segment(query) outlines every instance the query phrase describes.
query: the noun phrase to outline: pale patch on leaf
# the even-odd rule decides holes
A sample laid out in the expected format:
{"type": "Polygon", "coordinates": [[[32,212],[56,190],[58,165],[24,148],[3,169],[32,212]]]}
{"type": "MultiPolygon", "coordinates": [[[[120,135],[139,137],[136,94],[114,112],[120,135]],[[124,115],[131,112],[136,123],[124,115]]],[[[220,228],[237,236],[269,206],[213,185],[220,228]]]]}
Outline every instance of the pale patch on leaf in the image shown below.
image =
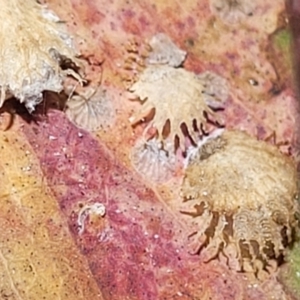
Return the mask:
{"type": "Polygon", "coordinates": [[[235,23],[239,22],[248,16],[252,15],[255,9],[255,4],[253,1],[243,0],[210,0],[210,5],[212,12],[224,21],[224,22],[229,23],[235,23]]]}
{"type": "Polygon", "coordinates": [[[159,33],[151,38],[149,43],[151,50],[146,60],[147,65],[155,64],[168,65],[173,67],[177,67],[181,65],[184,61],[186,57],[187,52],[180,49],[174,44],[170,37],[162,33],[159,33]]]}

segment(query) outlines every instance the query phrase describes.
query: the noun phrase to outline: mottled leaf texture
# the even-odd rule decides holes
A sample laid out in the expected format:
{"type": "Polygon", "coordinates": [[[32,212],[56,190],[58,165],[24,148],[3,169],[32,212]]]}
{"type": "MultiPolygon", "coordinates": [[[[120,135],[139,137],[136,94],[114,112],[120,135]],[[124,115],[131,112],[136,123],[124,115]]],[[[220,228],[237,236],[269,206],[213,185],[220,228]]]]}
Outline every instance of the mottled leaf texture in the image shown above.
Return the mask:
{"type": "MultiPolygon", "coordinates": [[[[10,129],[0,131],[0,299],[11,300],[53,299],[70,300],[197,300],[241,300],[298,299],[299,246],[294,244],[298,218],[296,172],[299,161],[297,124],[299,120],[298,106],[294,92],[289,47],[290,35],[286,18],[284,1],[209,0],[163,1],[46,0],[39,4],[35,1],[0,1],[2,14],[0,34],[10,43],[8,48],[2,43],[0,75],[3,97],[14,95],[31,110],[27,103],[33,103],[36,111],[47,114],[34,118],[37,122],[26,122],[25,115],[18,116],[20,109],[8,109],[15,119],[10,129]],[[44,15],[40,15],[36,23],[31,16],[43,4],[44,15]],[[43,90],[59,91],[64,88],[66,95],[51,95],[43,90]],[[33,95],[22,89],[27,86],[36,88],[33,95]],[[41,93],[46,94],[47,102],[39,104],[41,93]],[[80,86],[78,73],[86,82],[80,86]],[[46,15],[45,25],[40,27],[46,15]],[[19,45],[21,50],[14,55],[19,45]]],[[[10,117],[6,112],[7,99],[1,111],[0,127],[4,128],[10,117]]]]}

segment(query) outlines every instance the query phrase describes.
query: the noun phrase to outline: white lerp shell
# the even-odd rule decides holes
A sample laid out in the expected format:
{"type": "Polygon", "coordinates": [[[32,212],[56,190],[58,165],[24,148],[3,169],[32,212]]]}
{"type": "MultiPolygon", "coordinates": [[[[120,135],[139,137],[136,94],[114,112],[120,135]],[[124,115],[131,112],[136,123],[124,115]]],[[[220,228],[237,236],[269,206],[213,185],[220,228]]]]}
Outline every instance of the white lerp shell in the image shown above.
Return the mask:
{"type": "Polygon", "coordinates": [[[131,86],[130,90],[142,103],[142,108],[129,119],[133,125],[149,115],[152,109],[155,109],[155,114],[149,125],[157,129],[158,139],[163,140],[163,133],[164,127],[169,119],[170,125],[170,138],[174,141],[175,136],[179,137],[180,143],[184,143],[184,136],[182,132],[181,125],[185,123],[192,138],[197,141],[197,136],[193,136],[194,134],[193,128],[194,120],[200,125],[204,125],[208,122],[205,113],[214,121],[221,123],[216,113],[209,107],[209,103],[212,103],[214,107],[223,107],[224,103],[228,96],[226,81],[215,74],[207,72],[201,76],[197,75],[182,68],[175,68],[165,65],[160,66],[148,66],[141,74],[138,81],[131,86]],[[218,86],[212,87],[216,82],[218,86]]]}
{"type": "Polygon", "coordinates": [[[100,88],[96,89],[89,88],[85,94],[79,95],[75,95],[69,98],[66,104],[66,108],[65,112],[70,121],[80,128],[84,129],[91,132],[106,128],[112,126],[114,122],[115,118],[115,110],[113,105],[110,99],[105,91],[100,88]]]}

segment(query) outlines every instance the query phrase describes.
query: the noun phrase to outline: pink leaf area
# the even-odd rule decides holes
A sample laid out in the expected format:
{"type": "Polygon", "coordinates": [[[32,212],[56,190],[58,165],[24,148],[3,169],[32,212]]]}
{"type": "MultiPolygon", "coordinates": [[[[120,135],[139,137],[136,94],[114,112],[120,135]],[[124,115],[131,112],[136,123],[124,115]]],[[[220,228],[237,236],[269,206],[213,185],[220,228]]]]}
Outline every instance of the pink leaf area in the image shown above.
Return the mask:
{"type": "Polygon", "coordinates": [[[221,299],[243,299],[268,299],[274,294],[274,290],[266,290],[257,279],[229,271],[225,264],[217,261],[206,263],[196,255],[189,253],[188,248],[190,230],[179,216],[178,212],[174,211],[163,202],[163,198],[156,194],[146,185],[139,180],[138,176],[122,166],[114,158],[103,143],[97,141],[88,134],[77,129],[60,113],[51,113],[47,123],[32,128],[26,127],[24,132],[40,161],[45,178],[52,190],[67,221],[74,240],[82,255],[86,257],[91,271],[105,299],[169,299],[221,299]],[[91,203],[102,203],[106,209],[105,217],[96,218],[88,217],[85,221],[82,233],[78,223],[78,216],[83,206],[91,203]],[[49,140],[49,136],[57,137],[55,140],[49,140]],[[238,279],[240,284],[235,284],[238,279]]]}

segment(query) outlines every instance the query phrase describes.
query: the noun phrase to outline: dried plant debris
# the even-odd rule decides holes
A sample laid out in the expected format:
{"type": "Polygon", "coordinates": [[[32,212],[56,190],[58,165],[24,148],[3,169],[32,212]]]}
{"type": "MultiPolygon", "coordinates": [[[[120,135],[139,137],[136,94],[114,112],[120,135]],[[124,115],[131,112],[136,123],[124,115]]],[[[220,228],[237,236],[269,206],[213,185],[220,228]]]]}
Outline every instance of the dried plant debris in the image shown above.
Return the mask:
{"type": "Polygon", "coordinates": [[[160,183],[168,181],[174,174],[176,163],[176,158],[173,147],[173,143],[169,142],[163,143],[155,138],[153,138],[147,141],[147,140],[143,138],[137,142],[131,152],[131,162],[134,167],[138,173],[146,179],[156,183],[160,183]]]}
{"type": "Polygon", "coordinates": [[[68,100],[66,104],[66,108],[65,112],[70,121],[80,128],[84,129],[91,132],[106,128],[112,126],[114,122],[115,118],[115,111],[114,107],[107,94],[104,90],[100,88],[96,89],[89,88],[85,94],[79,95],[78,94],[71,96],[68,100]]]}
{"type": "Polygon", "coordinates": [[[220,108],[224,106],[224,102],[228,96],[226,81],[215,74],[207,72],[201,75],[197,75],[182,68],[175,68],[165,65],[161,66],[148,66],[140,76],[138,81],[131,86],[130,90],[134,96],[139,98],[142,103],[141,109],[129,119],[133,126],[148,116],[155,109],[154,116],[145,130],[148,130],[149,127],[153,127],[157,130],[158,138],[161,142],[165,138],[163,132],[168,121],[169,125],[169,135],[174,142],[175,135],[179,138],[181,145],[184,145],[185,137],[180,126],[184,123],[188,128],[190,136],[194,141],[198,139],[196,132],[193,130],[195,122],[199,125],[205,126],[209,118],[213,121],[221,123],[221,121],[217,114],[210,106],[212,103],[214,108],[220,108]]]}
{"type": "Polygon", "coordinates": [[[239,22],[248,16],[248,17],[252,15],[255,9],[255,2],[246,0],[210,0],[210,4],[211,10],[214,14],[227,23],[235,23],[239,22]]]}
{"type": "Polygon", "coordinates": [[[149,65],[153,64],[168,65],[172,67],[179,67],[184,61],[186,57],[187,52],[180,49],[174,44],[170,37],[163,33],[160,33],[154,36],[153,36],[149,43],[151,49],[146,60],[146,64],[149,65]]]}
{"type": "Polygon", "coordinates": [[[85,227],[85,222],[88,217],[93,215],[101,217],[104,217],[106,213],[106,209],[104,205],[101,203],[97,202],[92,204],[87,204],[82,207],[78,215],[77,221],[78,227],[78,231],[80,235],[84,233],[85,227]]]}
{"type": "Polygon", "coordinates": [[[298,224],[295,216],[299,211],[297,199],[297,173],[292,159],[280,153],[276,147],[263,141],[258,141],[245,133],[236,131],[225,131],[221,135],[209,140],[190,156],[182,187],[182,195],[184,199],[184,213],[193,217],[195,222],[199,224],[199,230],[194,237],[199,247],[197,251],[206,253],[208,259],[221,255],[230,258],[229,264],[234,265],[233,260],[237,262],[238,269],[257,272],[268,266],[269,262],[274,259],[282,259],[285,253],[285,248],[293,242],[298,224]],[[232,248],[236,253],[232,258],[232,248]]]}
{"type": "Polygon", "coordinates": [[[1,93],[0,106],[2,106],[4,101],[12,95],[19,99],[20,102],[24,102],[29,112],[33,111],[36,105],[42,101],[42,92],[46,90],[57,92],[62,91],[62,80],[67,74],[71,74],[79,80],[81,80],[80,76],[71,69],[62,70],[60,66],[64,61],[68,60],[76,64],[75,52],[72,45],[72,41],[66,32],[64,26],[56,16],[44,7],[31,0],[26,1],[16,0],[8,1],[0,0],[0,17],[2,21],[0,31],[0,37],[1,41],[0,52],[1,65],[0,66],[0,79],[1,93]]]}

